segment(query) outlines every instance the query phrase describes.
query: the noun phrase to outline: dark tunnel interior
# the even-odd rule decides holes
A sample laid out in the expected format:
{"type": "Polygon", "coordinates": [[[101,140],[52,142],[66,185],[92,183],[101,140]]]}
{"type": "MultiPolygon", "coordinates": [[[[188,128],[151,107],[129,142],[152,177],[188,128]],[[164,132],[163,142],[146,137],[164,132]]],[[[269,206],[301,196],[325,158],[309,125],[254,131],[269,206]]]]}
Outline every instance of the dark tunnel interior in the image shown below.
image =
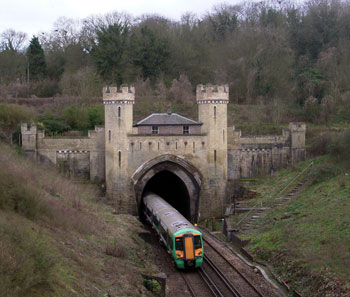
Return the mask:
{"type": "Polygon", "coordinates": [[[152,177],[147,183],[143,191],[142,197],[149,192],[152,192],[160,196],[175,208],[185,217],[186,217],[189,221],[191,217],[190,212],[190,198],[186,187],[183,181],[176,175],[169,171],[161,171],[152,177]]]}

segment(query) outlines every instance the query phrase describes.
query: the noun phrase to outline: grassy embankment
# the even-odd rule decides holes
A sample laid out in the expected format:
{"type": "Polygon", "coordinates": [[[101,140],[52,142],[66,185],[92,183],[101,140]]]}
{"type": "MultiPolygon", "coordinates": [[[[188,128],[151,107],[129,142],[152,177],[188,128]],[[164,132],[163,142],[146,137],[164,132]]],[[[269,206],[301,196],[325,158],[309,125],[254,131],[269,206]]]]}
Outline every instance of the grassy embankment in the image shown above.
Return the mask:
{"type": "Polygon", "coordinates": [[[136,296],[151,296],[144,288],[141,273],[151,273],[156,271],[151,261],[146,262],[152,255],[151,247],[141,239],[138,233],[146,231],[136,218],[128,215],[113,215],[113,208],[103,202],[95,186],[66,179],[57,173],[55,169],[39,166],[19,155],[6,145],[0,144],[0,295],[5,297],[20,296],[136,296]]]}
{"type": "MultiPolygon", "coordinates": [[[[274,206],[271,210],[266,212],[251,230],[245,232],[244,238],[251,240],[247,248],[256,258],[270,263],[275,271],[293,288],[299,291],[305,296],[350,296],[350,203],[350,171],[346,163],[328,155],[314,159],[314,165],[306,175],[306,180],[311,181],[299,195],[281,206],[274,206]]],[[[250,188],[258,191],[258,196],[248,202],[248,205],[271,206],[272,198],[276,198],[281,189],[296,177],[298,173],[309,164],[310,160],[295,167],[278,172],[273,176],[263,177],[251,183],[250,188]]],[[[234,217],[236,222],[245,214],[234,217]]]]}

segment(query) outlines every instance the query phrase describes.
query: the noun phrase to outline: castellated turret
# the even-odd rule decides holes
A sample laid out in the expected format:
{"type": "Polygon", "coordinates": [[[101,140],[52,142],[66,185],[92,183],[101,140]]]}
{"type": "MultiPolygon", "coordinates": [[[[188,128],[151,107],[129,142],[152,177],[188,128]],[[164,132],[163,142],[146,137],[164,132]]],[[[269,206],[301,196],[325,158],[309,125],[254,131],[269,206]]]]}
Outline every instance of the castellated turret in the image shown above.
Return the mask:
{"type": "Polygon", "coordinates": [[[227,84],[223,85],[198,85],[196,90],[196,94],[197,102],[200,103],[228,103],[229,99],[229,88],[227,84]],[[226,102],[202,102],[208,100],[219,100],[228,101],[226,102]]]}
{"type": "Polygon", "coordinates": [[[115,86],[107,86],[103,88],[103,101],[105,113],[105,161],[106,179],[107,193],[121,203],[123,194],[122,189],[126,188],[127,180],[125,173],[128,167],[128,146],[129,148],[128,134],[132,134],[133,124],[133,106],[135,99],[135,90],[134,86],[122,85],[119,88],[115,86]]]}
{"type": "Polygon", "coordinates": [[[202,122],[201,132],[207,135],[207,157],[209,169],[209,178],[215,189],[211,194],[212,195],[210,199],[215,199],[215,197],[223,197],[224,193],[219,183],[215,184],[216,181],[227,179],[227,105],[229,102],[229,89],[228,85],[198,85],[196,91],[196,95],[198,106],[198,114],[199,122],[202,122]]]}
{"type": "Polygon", "coordinates": [[[121,85],[119,88],[115,86],[105,86],[103,89],[103,98],[104,104],[113,104],[113,102],[123,103],[125,104],[129,103],[134,103],[135,95],[135,86],[121,85]]]}

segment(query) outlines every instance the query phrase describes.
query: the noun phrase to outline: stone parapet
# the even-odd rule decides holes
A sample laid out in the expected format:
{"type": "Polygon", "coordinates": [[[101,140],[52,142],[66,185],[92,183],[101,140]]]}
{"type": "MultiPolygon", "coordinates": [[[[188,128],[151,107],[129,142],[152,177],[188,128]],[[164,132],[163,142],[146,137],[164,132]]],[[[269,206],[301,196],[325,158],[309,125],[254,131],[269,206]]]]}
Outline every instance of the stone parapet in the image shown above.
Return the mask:
{"type": "Polygon", "coordinates": [[[105,86],[103,89],[103,100],[104,104],[122,103],[127,104],[134,103],[135,97],[135,90],[134,86],[123,85],[119,87],[119,88],[115,86],[105,86]]]}
{"type": "Polygon", "coordinates": [[[198,103],[226,103],[226,105],[229,101],[229,89],[228,85],[197,85],[196,94],[196,98],[198,103]],[[210,101],[211,102],[206,102],[206,101],[210,101]]]}

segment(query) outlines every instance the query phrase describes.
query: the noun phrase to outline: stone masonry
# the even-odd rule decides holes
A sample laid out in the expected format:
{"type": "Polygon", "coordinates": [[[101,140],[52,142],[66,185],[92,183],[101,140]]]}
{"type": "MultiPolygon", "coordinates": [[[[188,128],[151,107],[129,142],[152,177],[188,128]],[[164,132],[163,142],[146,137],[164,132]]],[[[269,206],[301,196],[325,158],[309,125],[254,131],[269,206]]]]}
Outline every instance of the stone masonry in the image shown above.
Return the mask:
{"type": "Polygon", "coordinates": [[[229,101],[229,90],[227,85],[197,85],[196,96],[198,107],[198,126],[195,134],[167,134],[150,134],[133,127],[133,106],[135,99],[135,87],[123,85],[119,88],[106,86],[103,90],[103,102],[105,110],[105,127],[96,127],[94,131],[89,131],[88,137],[71,138],[67,137],[46,137],[44,131],[38,131],[35,125],[28,127],[26,123],[21,126],[22,145],[27,154],[41,161],[53,163],[58,167],[79,176],[88,177],[93,181],[105,181],[108,197],[114,200],[120,212],[137,213],[141,202],[143,190],[149,181],[159,172],[168,171],[177,176],[183,183],[189,195],[191,220],[196,221],[210,216],[222,214],[225,206],[227,181],[263,174],[270,174],[282,167],[304,159],[305,155],[305,135],[306,127],[304,123],[290,123],[289,128],[282,131],[282,135],[274,136],[256,136],[250,137],[242,136],[240,131],[227,127],[227,105],[229,101]]]}

